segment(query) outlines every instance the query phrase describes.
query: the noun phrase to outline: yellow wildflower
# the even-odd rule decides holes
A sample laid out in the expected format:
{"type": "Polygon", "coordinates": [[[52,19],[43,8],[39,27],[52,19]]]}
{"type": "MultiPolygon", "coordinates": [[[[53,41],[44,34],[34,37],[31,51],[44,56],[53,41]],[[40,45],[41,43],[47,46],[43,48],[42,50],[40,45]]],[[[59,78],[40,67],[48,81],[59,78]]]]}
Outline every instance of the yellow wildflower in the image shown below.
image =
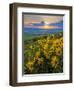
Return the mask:
{"type": "Polygon", "coordinates": [[[49,53],[48,52],[44,50],[44,54],[47,60],[49,57],[49,53]]]}
{"type": "Polygon", "coordinates": [[[32,49],[32,47],[34,46],[30,45],[30,49],[32,49]]]}
{"type": "Polygon", "coordinates": [[[40,55],[40,51],[37,51],[35,55],[35,58],[38,59],[40,55]]]}
{"type": "Polygon", "coordinates": [[[61,37],[60,40],[63,44],[63,37],[61,37]]]}
{"type": "Polygon", "coordinates": [[[62,53],[62,49],[60,47],[56,48],[56,52],[55,50],[56,54],[56,55],[60,56],[62,53]]]}
{"type": "Polygon", "coordinates": [[[58,63],[58,57],[57,56],[53,56],[51,59],[51,63],[52,67],[56,67],[56,66],[58,63]]]}
{"type": "Polygon", "coordinates": [[[34,63],[33,61],[29,60],[26,65],[26,66],[30,72],[32,72],[34,63]]]}
{"type": "Polygon", "coordinates": [[[46,43],[43,48],[46,50],[47,48],[48,50],[48,44],[46,43]]]}
{"type": "Polygon", "coordinates": [[[57,40],[54,40],[53,45],[56,46],[59,44],[59,39],[55,39],[57,40]]]}
{"type": "Polygon", "coordinates": [[[61,36],[60,41],[60,47],[63,48],[63,38],[61,36]]]}

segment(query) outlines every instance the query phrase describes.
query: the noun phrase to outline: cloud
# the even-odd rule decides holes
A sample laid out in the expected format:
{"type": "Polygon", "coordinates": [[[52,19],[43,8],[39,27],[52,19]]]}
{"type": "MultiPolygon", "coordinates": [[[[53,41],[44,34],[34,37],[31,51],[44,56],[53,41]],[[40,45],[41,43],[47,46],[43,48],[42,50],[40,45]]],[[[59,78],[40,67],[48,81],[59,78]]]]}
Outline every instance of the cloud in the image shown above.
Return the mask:
{"type": "Polygon", "coordinates": [[[24,25],[29,24],[30,25],[34,23],[41,23],[42,21],[46,23],[51,23],[58,22],[62,20],[63,20],[63,16],[58,16],[60,15],[56,16],[58,15],[34,15],[30,14],[32,15],[26,14],[24,14],[24,25]]]}

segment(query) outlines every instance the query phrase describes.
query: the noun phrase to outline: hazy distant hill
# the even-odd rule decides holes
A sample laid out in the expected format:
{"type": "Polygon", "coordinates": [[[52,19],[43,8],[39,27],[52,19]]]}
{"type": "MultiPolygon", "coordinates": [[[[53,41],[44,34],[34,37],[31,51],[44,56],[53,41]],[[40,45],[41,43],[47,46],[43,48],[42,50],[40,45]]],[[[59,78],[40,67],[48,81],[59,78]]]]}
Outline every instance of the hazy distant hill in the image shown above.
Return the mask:
{"type": "Polygon", "coordinates": [[[61,22],[59,22],[49,24],[55,26],[59,26],[63,27],[63,21],[59,21],[61,22]]]}

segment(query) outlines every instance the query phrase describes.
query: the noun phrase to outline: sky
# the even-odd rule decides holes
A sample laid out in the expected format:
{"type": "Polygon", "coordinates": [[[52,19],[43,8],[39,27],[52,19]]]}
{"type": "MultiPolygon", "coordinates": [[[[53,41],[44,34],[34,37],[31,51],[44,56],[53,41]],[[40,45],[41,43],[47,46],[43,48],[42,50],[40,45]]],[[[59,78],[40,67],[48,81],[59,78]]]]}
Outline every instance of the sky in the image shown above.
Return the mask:
{"type": "Polygon", "coordinates": [[[24,24],[33,23],[39,23],[43,21],[45,22],[52,23],[60,21],[63,19],[63,16],[56,16],[52,15],[54,16],[50,15],[49,16],[47,15],[24,15],[24,24]]]}
{"type": "Polygon", "coordinates": [[[57,15],[33,15],[29,14],[28,16],[28,14],[24,14],[24,27],[29,28],[39,28],[43,29],[41,28],[48,29],[57,28],[61,28],[61,27],[54,25],[56,26],[50,24],[52,23],[56,23],[62,21],[63,21],[63,16],[57,15]],[[37,25],[36,25],[34,24],[39,24],[37,25]],[[42,23],[43,21],[43,24],[40,23],[42,23]],[[40,24],[42,25],[38,25],[40,24]]]}

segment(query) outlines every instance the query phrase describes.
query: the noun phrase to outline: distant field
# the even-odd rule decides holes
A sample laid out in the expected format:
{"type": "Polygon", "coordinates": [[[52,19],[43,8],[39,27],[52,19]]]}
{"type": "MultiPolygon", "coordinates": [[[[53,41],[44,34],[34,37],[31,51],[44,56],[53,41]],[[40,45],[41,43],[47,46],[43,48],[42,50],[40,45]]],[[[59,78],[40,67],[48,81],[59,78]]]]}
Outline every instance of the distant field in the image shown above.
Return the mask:
{"type": "MultiPolygon", "coordinates": [[[[52,36],[52,34],[49,34],[49,33],[45,35],[37,34],[30,34],[24,33],[24,37],[23,35],[24,41],[28,40],[32,40],[32,39],[45,36],[50,35],[52,36]]],[[[58,35],[58,33],[54,33],[54,35],[58,35]]],[[[63,32],[58,32],[61,33],[63,32]]]]}
{"type": "Polygon", "coordinates": [[[29,34],[24,34],[24,40],[29,40],[33,39],[37,37],[40,37],[36,35],[37,36],[29,34]]]}

